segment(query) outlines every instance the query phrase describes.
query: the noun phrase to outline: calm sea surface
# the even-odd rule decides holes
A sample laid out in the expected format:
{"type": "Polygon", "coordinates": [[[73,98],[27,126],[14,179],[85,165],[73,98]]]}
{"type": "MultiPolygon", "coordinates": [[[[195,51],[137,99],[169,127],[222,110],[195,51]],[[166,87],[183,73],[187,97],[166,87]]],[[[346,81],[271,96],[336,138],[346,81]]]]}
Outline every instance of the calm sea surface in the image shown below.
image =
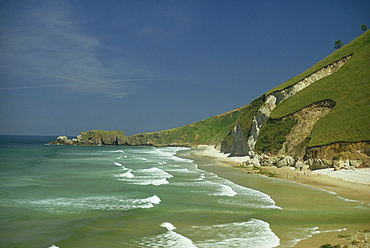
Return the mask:
{"type": "Polygon", "coordinates": [[[370,214],[369,206],[360,202],[345,199],[333,193],[281,180],[249,175],[245,177],[248,187],[242,186],[220,176],[208,168],[214,168],[207,160],[194,160],[183,158],[195,150],[184,148],[121,147],[50,146],[45,144],[56,137],[12,136],[0,136],[0,247],[58,247],[62,248],[97,247],[275,247],[290,247],[299,241],[321,232],[337,232],[357,223],[369,224],[370,214]]]}

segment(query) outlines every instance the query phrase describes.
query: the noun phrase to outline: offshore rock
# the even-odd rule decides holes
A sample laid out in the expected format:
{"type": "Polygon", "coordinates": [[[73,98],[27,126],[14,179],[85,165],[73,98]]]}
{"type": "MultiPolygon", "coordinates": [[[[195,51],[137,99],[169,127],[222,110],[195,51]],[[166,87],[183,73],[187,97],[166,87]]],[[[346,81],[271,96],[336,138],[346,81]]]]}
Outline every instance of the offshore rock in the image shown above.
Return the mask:
{"type": "Polygon", "coordinates": [[[57,141],[51,142],[57,145],[74,145],[78,143],[77,139],[75,139],[69,140],[67,136],[58,136],[56,140],[57,141]]]}

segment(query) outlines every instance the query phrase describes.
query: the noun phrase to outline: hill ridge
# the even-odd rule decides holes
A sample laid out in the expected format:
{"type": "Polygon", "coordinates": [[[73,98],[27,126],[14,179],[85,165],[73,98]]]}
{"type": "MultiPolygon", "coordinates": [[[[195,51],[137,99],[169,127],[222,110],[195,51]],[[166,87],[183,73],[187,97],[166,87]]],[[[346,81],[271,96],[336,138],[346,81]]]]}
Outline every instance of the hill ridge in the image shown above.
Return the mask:
{"type": "Polygon", "coordinates": [[[292,85],[280,90],[275,91],[269,94],[265,98],[265,102],[259,109],[256,114],[253,118],[253,122],[249,136],[246,142],[245,151],[229,151],[227,152],[247,155],[251,151],[253,151],[259,135],[260,130],[265,121],[269,118],[271,113],[275,107],[285,100],[289,98],[312,84],[323,78],[331,75],[339,70],[351,57],[351,55],[348,55],[318,70],[292,85]]]}
{"type": "MultiPolygon", "coordinates": [[[[337,50],[305,71],[274,88],[251,102],[250,104],[204,120],[181,127],[162,131],[138,134],[116,138],[114,144],[121,145],[170,146],[182,146],[195,147],[199,145],[214,145],[224,153],[228,153],[232,156],[244,156],[256,152],[260,153],[264,152],[264,144],[256,146],[259,136],[278,135],[274,142],[279,143],[277,147],[286,147],[286,140],[290,133],[300,121],[286,118],[305,109],[309,109],[312,104],[324,101],[331,101],[335,103],[328,113],[318,119],[313,126],[310,132],[300,146],[299,159],[308,159],[317,158],[318,154],[326,159],[341,156],[349,158],[356,153],[355,148],[361,153],[360,157],[353,156],[362,161],[370,160],[370,121],[368,117],[370,112],[370,32],[366,31],[347,45],[337,50]],[[346,148],[352,155],[345,155],[346,148]],[[331,151],[325,153],[321,150],[331,151]],[[352,145],[357,143],[362,145],[352,145]]],[[[96,132],[95,139],[88,135],[82,135],[72,144],[104,145],[102,133],[96,132]]],[[[71,144],[71,142],[63,143],[60,139],[51,144],[71,144]]],[[[279,150],[279,155],[284,155],[283,151],[279,150]]]]}

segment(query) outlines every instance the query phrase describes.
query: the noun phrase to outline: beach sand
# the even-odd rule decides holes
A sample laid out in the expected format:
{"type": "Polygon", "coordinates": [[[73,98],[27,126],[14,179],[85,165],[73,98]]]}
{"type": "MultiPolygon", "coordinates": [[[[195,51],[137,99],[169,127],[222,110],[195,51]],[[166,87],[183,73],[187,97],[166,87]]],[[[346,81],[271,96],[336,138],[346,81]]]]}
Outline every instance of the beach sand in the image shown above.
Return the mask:
{"type": "MultiPolygon", "coordinates": [[[[334,171],[333,169],[316,170],[311,172],[295,171],[293,167],[288,167],[278,168],[273,166],[267,167],[263,166],[264,170],[273,172],[277,174],[277,178],[287,180],[306,185],[334,192],[344,198],[363,202],[366,204],[370,204],[370,168],[363,169],[334,171]]],[[[223,167],[223,169],[212,168],[211,170],[217,173],[222,173],[226,170],[233,171],[240,170],[240,174],[247,174],[249,169],[240,167],[240,163],[247,159],[244,157],[230,157],[226,154],[221,153],[212,146],[201,146],[202,149],[192,154],[195,157],[210,159],[217,167],[223,167]]],[[[322,234],[313,235],[311,238],[301,241],[293,247],[319,247],[324,244],[329,243],[333,245],[339,244],[344,245],[348,245],[350,241],[338,238],[338,233],[320,233],[322,234]]],[[[368,226],[356,225],[348,227],[346,231],[340,234],[351,234],[359,230],[370,229],[370,219],[368,226]]],[[[236,177],[230,177],[231,180],[243,186],[243,180],[239,179],[236,177]]],[[[222,176],[228,175],[225,173],[219,176],[222,176]]],[[[274,200],[278,202],[278,198],[274,200]]]]}

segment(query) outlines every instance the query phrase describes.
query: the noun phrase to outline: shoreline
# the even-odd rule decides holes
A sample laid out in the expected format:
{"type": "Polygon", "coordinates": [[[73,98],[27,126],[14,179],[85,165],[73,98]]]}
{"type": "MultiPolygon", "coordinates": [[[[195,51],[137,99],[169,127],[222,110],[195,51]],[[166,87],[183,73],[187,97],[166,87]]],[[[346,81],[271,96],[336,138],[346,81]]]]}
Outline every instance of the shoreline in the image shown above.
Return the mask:
{"type": "MultiPolygon", "coordinates": [[[[370,169],[358,169],[357,172],[366,175],[359,180],[356,176],[356,172],[350,171],[343,171],[340,173],[342,178],[338,178],[334,171],[329,169],[319,170],[313,171],[309,173],[302,171],[295,171],[293,167],[286,167],[278,168],[274,166],[261,166],[265,171],[276,173],[278,179],[290,181],[303,185],[316,188],[323,190],[333,192],[344,199],[351,201],[357,201],[362,202],[367,205],[370,205],[370,179],[368,182],[366,178],[370,178],[370,169]],[[352,175],[346,178],[347,173],[352,175]]],[[[244,157],[230,157],[226,154],[221,153],[212,146],[201,146],[199,150],[192,153],[189,156],[194,159],[199,159],[204,158],[212,161],[213,166],[207,166],[202,169],[209,168],[210,171],[221,169],[221,174],[228,173],[238,174],[239,169],[241,176],[248,173],[248,168],[239,167],[241,163],[247,159],[244,157]]],[[[297,248],[302,247],[319,247],[325,244],[340,245],[349,245],[350,241],[338,237],[339,234],[353,234],[358,231],[370,228],[370,222],[368,226],[360,225],[350,225],[344,230],[337,232],[326,232],[313,235],[297,243],[293,247],[297,248]]],[[[241,179],[234,182],[247,187],[241,179]]],[[[271,195],[276,201],[280,200],[278,195],[271,195]]]]}
{"type": "MultiPolygon", "coordinates": [[[[294,167],[284,167],[278,168],[275,166],[260,166],[266,171],[275,173],[279,179],[291,181],[309,186],[314,187],[333,192],[341,196],[352,200],[361,201],[367,204],[370,204],[370,168],[351,170],[345,170],[335,171],[331,168],[311,171],[296,171],[294,167]]],[[[213,160],[216,165],[233,169],[248,170],[248,168],[243,168],[239,166],[243,161],[247,161],[245,157],[230,157],[226,154],[221,153],[212,146],[202,146],[198,148],[204,149],[192,153],[193,156],[207,158],[213,160]]]]}

